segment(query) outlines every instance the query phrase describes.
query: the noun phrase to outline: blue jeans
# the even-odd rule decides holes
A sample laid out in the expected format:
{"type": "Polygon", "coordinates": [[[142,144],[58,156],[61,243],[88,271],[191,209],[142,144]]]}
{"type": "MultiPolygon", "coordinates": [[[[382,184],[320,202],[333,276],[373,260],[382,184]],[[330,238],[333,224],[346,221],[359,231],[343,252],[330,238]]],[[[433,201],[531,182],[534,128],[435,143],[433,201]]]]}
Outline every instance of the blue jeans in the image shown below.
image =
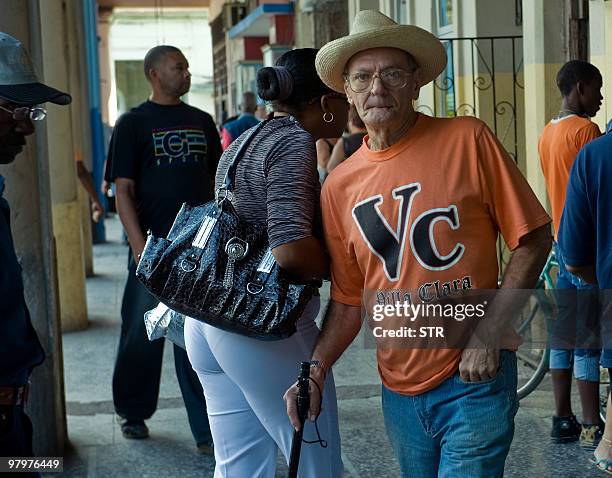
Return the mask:
{"type": "Polygon", "coordinates": [[[382,404],[387,432],[396,456],[399,460],[402,478],[434,478],[438,477],[467,478],[487,478],[502,477],[506,458],[514,435],[514,418],[518,409],[516,356],[513,352],[501,351],[500,366],[495,378],[481,382],[467,383],[462,380],[457,372],[434,389],[416,396],[401,395],[383,386],[382,404]]]}
{"type": "Polygon", "coordinates": [[[554,249],[559,265],[556,287],[556,299],[558,310],[557,322],[553,327],[554,337],[551,342],[550,369],[571,369],[573,364],[574,374],[577,380],[599,382],[599,364],[601,351],[599,341],[599,327],[597,286],[585,282],[581,279],[567,271],[560,250],[555,242],[554,249]],[[573,343],[578,346],[574,348],[569,346],[573,343]],[[564,347],[558,346],[566,342],[564,347]]]}

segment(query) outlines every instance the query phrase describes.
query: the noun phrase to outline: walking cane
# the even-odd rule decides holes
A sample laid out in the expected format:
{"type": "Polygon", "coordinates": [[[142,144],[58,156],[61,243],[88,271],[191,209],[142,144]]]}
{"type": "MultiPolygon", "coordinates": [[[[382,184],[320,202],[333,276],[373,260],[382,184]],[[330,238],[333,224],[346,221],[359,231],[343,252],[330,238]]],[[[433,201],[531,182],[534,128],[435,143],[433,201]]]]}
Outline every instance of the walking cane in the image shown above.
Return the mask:
{"type": "Polygon", "coordinates": [[[293,439],[290,456],[288,478],[297,478],[298,469],[301,449],[303,435],[304,425],[310,406],[309,386],[310,366],[310,362],[301,362],[301,367],[298,379],[297,411],[301,426],[299,431],[294,431],[293,439]]]}

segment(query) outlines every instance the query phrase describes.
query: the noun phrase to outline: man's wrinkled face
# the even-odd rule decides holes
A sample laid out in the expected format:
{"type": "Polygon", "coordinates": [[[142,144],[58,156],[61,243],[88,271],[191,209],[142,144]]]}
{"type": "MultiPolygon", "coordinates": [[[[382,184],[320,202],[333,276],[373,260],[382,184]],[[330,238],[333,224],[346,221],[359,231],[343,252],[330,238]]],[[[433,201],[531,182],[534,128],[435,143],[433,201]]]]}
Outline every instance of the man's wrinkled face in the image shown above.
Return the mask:
{"type": "MultiPolygon", "coordinates": [[[[18,121],[13,119],[12,114],[4,110],[0,109],[0,164],[7,164],[12,162],[18,154],[22,152],[24,145],[26,144],[25,137],[34,133],[34,127],[30,119],[18,121]]],[[[0,105],[11,110],[15,109],[18,106],[0,98],[0,105]]]]}
{"type": "Polygon", "coordinates": [[[189,91],[191,83],[191,75],[189,71],[189,63],[182,53],[178,52],[170,52],[165,55],[154,68],[161,88],[163,92],[169,95],[179,97],[185,94],[189,91]]]}
{"type": "Polygon", "coordinates": [[[348,62],[345,74],[346,78],[373,78],[370,87],[361,92],[356,92],[351,89],[348,79],[345,83],[345,90],[350,100],[355,106],[360,117],[366,125],[378,128],[386,126],[392,127],[397,123],[405,120],[412,107],[412,101],[418,97],[419,89],[419,72],[415,65],[410,61],[406,52],[393,48],[373,48],[355,54],[348,62]],[[380,77],[392,79],[400,74],[405,78],[405,84],[400,87],[389,86],[390,80],[386,84],[380,77]]]}

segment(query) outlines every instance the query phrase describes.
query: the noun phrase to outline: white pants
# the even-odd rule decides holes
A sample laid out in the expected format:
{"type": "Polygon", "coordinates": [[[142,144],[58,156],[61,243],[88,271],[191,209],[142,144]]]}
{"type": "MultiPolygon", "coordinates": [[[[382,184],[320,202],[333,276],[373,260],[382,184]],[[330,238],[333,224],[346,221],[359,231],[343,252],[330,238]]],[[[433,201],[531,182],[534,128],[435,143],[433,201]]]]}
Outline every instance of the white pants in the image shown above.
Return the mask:
{"type": "MultiPolygon", "coordinates": [[[[263,341],[224,331],[190,318],[185,321],[185,340],[189,359],[203,386],[214,445],[216,463],[215,478],[273,478],[275,474],[277,454],[279,448],[288,462],[294,431],[287,416],[283,394],[297,378],[301,361],[309,360],[319,331],[315,321],[320,305],[319,296],[311,300],[297,325],[297,332],[288,339],[276,341],[263,341]]],[[[343,467],[341,459],[335,386],[331,372],[325,383],[322,411],[318,421],[321,438],[327,441],[329,447],[323,448],[318,444],[302,444],[299,468],[299,478],[334,478],[343,476],[343,467]]],[[[307,420],[303,439],[310,441],[317,439],[314,424],[307,420]]]]}

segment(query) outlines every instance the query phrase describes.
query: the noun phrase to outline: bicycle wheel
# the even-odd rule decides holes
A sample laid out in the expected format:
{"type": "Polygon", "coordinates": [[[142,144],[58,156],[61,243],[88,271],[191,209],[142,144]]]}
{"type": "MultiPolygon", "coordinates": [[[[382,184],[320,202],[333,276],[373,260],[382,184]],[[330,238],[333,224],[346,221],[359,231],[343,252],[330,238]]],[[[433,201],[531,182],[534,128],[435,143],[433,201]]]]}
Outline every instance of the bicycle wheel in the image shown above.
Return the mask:
{"type": "Polygon", "coordinates": [[[519,348],[517,352],[517,361],[519,368],[519,377],[517,391],[519,401],[524,398],[537,388],[545,376],[549,369],[549,361],[550,349],[529,350],[529,353],[522,353],[519,348]],[[521,368],[524,370],[522,377],[520,372],[521,368]]]}
{"type": "Polygon", "coordinates": [[[546,334],[546,314],[547,308],[543,306],[536,296],[532,296],[525,305],[524,313],[519,316],[515,324],[515,330],[523,337],[523,343],[517,351],[517,373],[518,377],[517,393],[519,401],[530,394],[541,383],[549,368],[549,362],[550,352],[548,348],[539,348],[535,345],[546,342],[542,338],[542,334],[546,334]]]}

